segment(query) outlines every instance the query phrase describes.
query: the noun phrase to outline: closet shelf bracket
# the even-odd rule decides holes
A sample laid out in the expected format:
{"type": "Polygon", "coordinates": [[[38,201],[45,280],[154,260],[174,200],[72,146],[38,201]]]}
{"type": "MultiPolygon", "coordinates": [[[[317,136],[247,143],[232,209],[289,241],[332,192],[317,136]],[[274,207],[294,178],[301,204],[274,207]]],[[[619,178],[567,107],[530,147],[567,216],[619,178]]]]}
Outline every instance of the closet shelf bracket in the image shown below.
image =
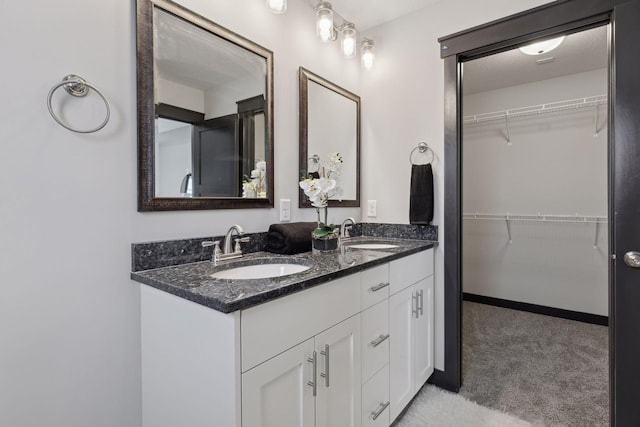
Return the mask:
{"type": "Polygon", "coordinates": [[[593,136],[596,137],[598,136],[600,130],[598,128],[598,122],[599,118],[598,109],[599,106],[596,102],[595,107],[594,128],[594,132],[593,136]]]}
{"type": "Polygon", "coordinates": [[[505,111],[504,116],[506,132],[506,139],[508,144],[511,145],[510,131],[509,126],[509,115],[508,111],[505,111]]]}
{"type": "Polygon", "coordinates": [[[594,245],[594,249],[598,249],[598,240],[599,222],[595,222],[594,245]]]}
{"type": "Polygon", "coordinates": [[[508,236],[508,242],[509,244],[512,243],[511,226],[511,222],[508,212],[505,218],[507,228],[508,236]]]}

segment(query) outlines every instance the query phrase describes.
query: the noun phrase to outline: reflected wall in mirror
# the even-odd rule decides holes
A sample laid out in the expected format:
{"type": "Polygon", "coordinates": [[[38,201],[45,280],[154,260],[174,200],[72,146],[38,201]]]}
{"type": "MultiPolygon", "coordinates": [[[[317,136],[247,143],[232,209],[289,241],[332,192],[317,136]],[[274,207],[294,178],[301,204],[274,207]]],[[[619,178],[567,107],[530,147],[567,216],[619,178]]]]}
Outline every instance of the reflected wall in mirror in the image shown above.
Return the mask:
{"type": "MultiPolygon", "coordinates": [[[[322,168],[331,153],[339,152],[343,160],[340,183],[343,189],[342,202],[335,198],[329,199],[329,207],[360,207],[360,97],[300,66],[299,70],[300,116],[300,159],[299,168],[305,173],[322,172],[322,168]]],[[[300,190],[299,207],[312,207],[308,199],[300,190]]]]}
{"type": "Polygon", "coordinates": [[[274,207],[273,158],[273,56],[272,52],[169,0],[137,0],[138,137],[139,166],[138,211],[197,209],[274,207]]]}

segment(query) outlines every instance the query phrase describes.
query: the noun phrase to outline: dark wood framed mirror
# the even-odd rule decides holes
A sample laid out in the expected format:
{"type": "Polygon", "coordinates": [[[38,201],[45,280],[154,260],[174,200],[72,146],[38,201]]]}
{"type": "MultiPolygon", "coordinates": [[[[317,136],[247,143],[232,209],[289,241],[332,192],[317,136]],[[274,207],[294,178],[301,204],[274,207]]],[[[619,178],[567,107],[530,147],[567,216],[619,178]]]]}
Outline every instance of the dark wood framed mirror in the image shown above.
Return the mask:
{"type": "MultiPolygon", "coordinates": [[[[314,172],[321,173],[322,166],[328,159],[331,153],[339,152],[343,160],[340,183],[343,190],[342,201],[332,197],[329,201],[329,207],[360,207],[360,97],[349,91],[300,66],[299,71],[299,167],[301,175],[314,172]]],[[[313,207],[301,189],[299,195],[299,207],[313,207]]]]}
{"type": "Polygon", "coordinates": [[[169,0],[137,0],[137,95],[138,117],[138,211],[269,208],[274,207],[273,52],[169,0]]]}

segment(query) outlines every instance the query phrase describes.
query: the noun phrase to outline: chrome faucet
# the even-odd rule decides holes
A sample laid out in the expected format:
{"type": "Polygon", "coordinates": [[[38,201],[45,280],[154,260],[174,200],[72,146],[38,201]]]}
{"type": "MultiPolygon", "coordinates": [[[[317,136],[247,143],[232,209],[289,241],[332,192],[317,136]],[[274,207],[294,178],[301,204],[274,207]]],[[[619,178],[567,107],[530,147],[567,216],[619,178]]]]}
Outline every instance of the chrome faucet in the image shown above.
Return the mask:
{"type": "MultiPolygon", "coordinates": [[[[225,235],[223,255],[232,254],[232,236],[235,231],[240,238],[244,233],[242,226],[236,224],[237,225],[232,225],[225,235]]],[[[239,243],[240,239],[236,240],[236,248],[234,249],[239,249],[239,243]]],[[[240,253],[241,255],[241,250],[240,253]]]]}
{"type": "Polygon", "coordinates": [[[212,261],[214,265],[217,265],[218,261],[242,257],[243,255],[240,242],[249,242],[250,238],[248,237],[240,237],[244,235],[244,229],[239,225],[233,225],[227,232],[224,239],[224,251],[219,248],[220,241],[206,241],[202,242],[202,247],[214,246],[212,257],[212,261]],[[232,240],[234,232],[237,234],[238,238],[235,239],[235,245],[232,244],[232,240]]]}
{"type": "Polygon", "coordinates": [[[340,229],[340,238],[345,239],[350,238],[349,231],[349,230],[352,226],[356,224],[356,220],[351,217],[347,217],[342,223],[340,229]],[[347,222],[349,222],[352,224],[348,225],[347,226],[347,222]]]}

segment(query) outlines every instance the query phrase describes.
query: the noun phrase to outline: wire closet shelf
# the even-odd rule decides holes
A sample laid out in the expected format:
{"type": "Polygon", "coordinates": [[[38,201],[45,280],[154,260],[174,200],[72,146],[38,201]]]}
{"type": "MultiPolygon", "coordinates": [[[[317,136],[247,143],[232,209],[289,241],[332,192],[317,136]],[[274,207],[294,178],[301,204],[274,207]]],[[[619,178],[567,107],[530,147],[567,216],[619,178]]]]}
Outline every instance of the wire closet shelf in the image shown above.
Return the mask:
{"type": "Polygon", "coordinates": [[[505,222],[508,236],[508,243],[513,243],[511,225],[512,221],[521,222],[541,222],[570,223],[580,223],[595,224],[593,244],[594,249],[598,249],[598,237],[600,225],[608,223],[608,218],[604,216],[594,216],[568,215],[544,215],[540,213],[533,215],[513,215],[509,213],[502,214],[463,213],[463,219],[468,220],[496,220],[505,222]]]}
{"type": "Polygon", "coordinates": [[[563,111],[567,111],[585,108],[596,108],[607,103],[607,95],[600,95],[589,97],[555,102],[492,112],[473,115],[463,117],[463,124],[467,125],[472,124],[478,124],[492,121],[505,120],[505,118],[515,118],[539,115],[563,111]]]}
{"type": "Polygon", "coordinates": [[[608,223],[607,217],[601,216],[582,216],[577,214],[575,215],[547,215],[539,213],[532,215],[516,215],[508,213],[502,214],[465,213],[463,215],[463,219],[484,220],[518,221],[541,222],[553,222],[576,223],[608,223]]]}

